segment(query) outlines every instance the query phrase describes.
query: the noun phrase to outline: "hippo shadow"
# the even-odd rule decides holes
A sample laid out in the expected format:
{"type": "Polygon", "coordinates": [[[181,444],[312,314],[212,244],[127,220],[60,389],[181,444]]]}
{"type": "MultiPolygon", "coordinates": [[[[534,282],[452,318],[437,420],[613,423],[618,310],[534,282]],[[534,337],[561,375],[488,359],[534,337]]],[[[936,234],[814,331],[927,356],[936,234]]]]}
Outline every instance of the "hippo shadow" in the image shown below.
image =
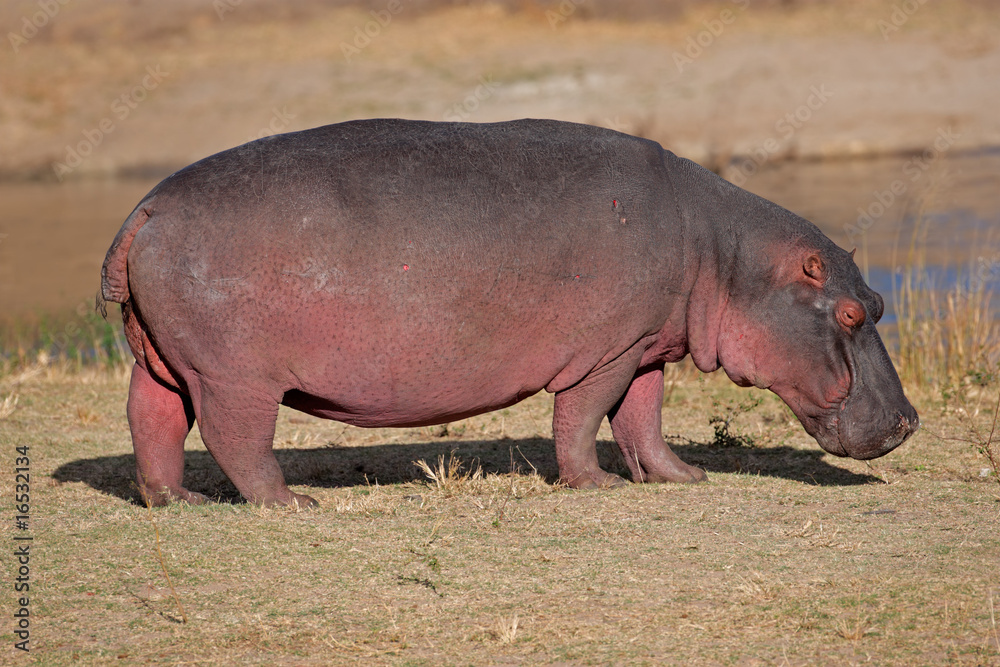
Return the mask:
{"type": "MultiPolygon", "coordinates": [[[[453,452],[467,470],[477,465],[486,473],[536,472],[551,484],[559,478],[552,439],[533,438],[426,442],[349,447],[331,446],[307,449],[276,449],[275,454],[289,485],[303,487],[338,488],[381,484],[385,485],[428,481],[414,462],[423,460],[435,467],[440,456],[447,460],[453,452]]],[[[714,473],[741,473],[783,478],[814,485],[829,486],[860,485],[882,481],[873,475],[856,473],[827,463],[819,448],[805,450],[785,446],[769,447],[728,447],[685,441],[670,446],[685,461],[714,473]]],[[[134,483],[135,458],[129,454],[76,460],[62,464],[52,475],[57,482],[82,482],[99,491],[141,505],[141,500],[134,483]]],[[[205,450],[185,452],[185,487],[225,502],[241,502],[241,496],[205,450]]],[[[614,441],[599,441],[598,446],[599,461],[604,469],[629,478],[627,467],[614,441]]]]}

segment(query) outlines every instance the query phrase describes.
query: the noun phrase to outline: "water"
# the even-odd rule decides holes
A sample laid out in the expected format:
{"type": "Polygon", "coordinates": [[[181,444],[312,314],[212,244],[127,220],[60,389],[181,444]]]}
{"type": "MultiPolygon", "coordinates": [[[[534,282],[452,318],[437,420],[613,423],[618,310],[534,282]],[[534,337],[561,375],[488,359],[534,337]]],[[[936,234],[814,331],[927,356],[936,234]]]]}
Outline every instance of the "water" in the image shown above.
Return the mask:
{"type": "MultiPolygon", "coordinates": [[[[743,186],[813,221],[841,247],[858,247],[857,260],[874,288],[886,297],[888,319],[892,318],[890,294],[893,280],[915,233],[930,270],[938,272],[942,287],[955,282],[961,272],[974,274],[993,283],[1000,281],[1000,151],[941,158],[913,180],[906,157],[861,161],[785,163],[755,173],[743,186]],[[860,234],[859,214],[881,213],[873,217],[864,234],[860,234]],[[894,181],[905,188],[901,195],[890,192],[894,181]]],[[[42,316],[66,318],[91,312],[99,284],[100,267],[110,242],[133,207],[159,179],[141,180],[0,184],[0,330],[16,321],[38,321],[42,316]]]]}
{"type": "Polygon", "coordinates": [[[74,182],[62,184],[42,183],[0,184],[0,326],[19,320],[35,320],[44,315],[64,316],[75,311],[79,314],[91,310],[100,284],[100,269],[107,249],[124,220],[141,198],[157,181],[129,181],[74,182]]]}
{"type": "Polygon", "coordinates": [[[927,226],[927,234],[921,241],[931,265],[945,266],[959,264],[981,255],[992,260],[1000,259],[1000,237],[1000,152],[993,151],[941,160],[913,180],[912,173],[904,170],[910,158],[902,157],[874,160],[801,163],[788,163],[749,179],[745,187],[792,210],[815,223],[838,244],[848,249],[859,247],[858,263],[864,267],[866,257],[869,266],[887,268],[893,265],[893,251],[898,245],[900,261],[919,221],[927,226]],[[904,190],[899,196],[891,193],[893,182],[904,190]],[[857,234],[866,223],[868,227],[864,236],[857,234]]]}

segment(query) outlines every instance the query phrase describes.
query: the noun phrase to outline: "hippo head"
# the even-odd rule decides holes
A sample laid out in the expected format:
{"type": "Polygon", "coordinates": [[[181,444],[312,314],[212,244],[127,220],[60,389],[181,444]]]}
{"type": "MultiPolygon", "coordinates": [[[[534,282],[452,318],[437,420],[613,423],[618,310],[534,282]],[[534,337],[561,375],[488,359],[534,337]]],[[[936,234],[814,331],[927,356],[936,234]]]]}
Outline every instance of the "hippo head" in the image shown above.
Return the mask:
{"type": "Polygon", "coordinates": [[[883,299],[866,285],[851,254],[829,243],[817,246],[767,247],[760,265],[771,267],[753,279],[731,286],[721,319],[717,345],[718,361],[732,380],[743,387],[752,385],[774,391],[792,410],[807,431],[830,454],[868,460],[886,454],[906,440],[919,427],[918,415],[906,397],[875,325],[883,313],[883,299]]]}

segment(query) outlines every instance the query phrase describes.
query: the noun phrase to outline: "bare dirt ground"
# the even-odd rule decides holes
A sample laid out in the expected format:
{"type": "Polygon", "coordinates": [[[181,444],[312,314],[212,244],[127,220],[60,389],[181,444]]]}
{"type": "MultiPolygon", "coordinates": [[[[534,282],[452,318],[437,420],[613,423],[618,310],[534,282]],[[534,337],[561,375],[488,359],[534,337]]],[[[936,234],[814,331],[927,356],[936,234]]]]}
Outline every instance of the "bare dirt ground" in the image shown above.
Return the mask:
{"type": "MultiPolygon", "coordinates": [[[[18,393],[19,401],[0,427],[0,449],[12,463],[16,446],[30,446],[31,488],[31,545],[31,661],[35,664],[394,664],[1000,665],[997,618],[1000,605],[1000,489],[994,477],[979,477],[987,463],[968,443],[939,438],[965,435],[965,419],[930,396],[914,397],[926,426],[898,451],[869,464],[824,455],[773,396],[737,416],[732,426],[755,439],[754,447],[720,447],[707,420],[753,396],[722,379],[677,375],[664,409],[664,425],[681,456],[708,469],[711,482],[698,486],[636,485],[616,490],[580,493],[553,485],[556,470],[550,432],[551,399],[540,395],[508,410],[437,428],[364,431],[282,410],[276,440],[277,456],[293,488],[317,497],[320,509],[296,513],[228,503],[204,507],[175,506],[150,512],[135,503],[130,481],[134,464],[125,416],[126,376],[93,371],[70,375],[51,369],[5,379],[0,396],[18,393]],[[440,475],[437,484],[412,464],[452,456],[465,461],[464,473],[481,464],[484,476],[440,475]]],[[[188,442],[187,483],[191,488],[235,502],[238,498],[193,433],[188,442]]],[[[621,471],[606,425],[600,436],[603,465],[621,471]]],[[[0,627],[4,655],[13,655],[10,620],[0,627]]],[[[12,474],[0,479],[2,498],[13,498],[12,474]]],[[[11,521],[3,522],[4,544],[13,545],[11,521]]]]}
{"type": "Polygon", "coordinates": [[[1000,16],[992,3],[909,3],[905,12],[894,2],[769,3],[740,0],[711,4],[666,3],[657,16],[643,20],[614,20],[611,3],[565,2],[560,10],[523,2],[520,12],[495,4],[432,11],[423,3],[402,2],[384,25],[370,24],[385,7],[331,7],[313,2],[184,2],[161,7],[151,3],[69,3],[33,32],[23,22],[39,10],[34,1],[4,3],[0,24],[12,28],[3,57],[0,103],[0,176],[10,178],[162,173],[267,132],[294,130],[355,118],[380,116],[491,121],[531,116],[596,123],[651,137],[678,153],[724,170],[732,156],[749,156],[764,148],[768,158],[853,156],[925,149],[950,127],[956,149],[1000,145],[1000,85],[1000,16]]]}

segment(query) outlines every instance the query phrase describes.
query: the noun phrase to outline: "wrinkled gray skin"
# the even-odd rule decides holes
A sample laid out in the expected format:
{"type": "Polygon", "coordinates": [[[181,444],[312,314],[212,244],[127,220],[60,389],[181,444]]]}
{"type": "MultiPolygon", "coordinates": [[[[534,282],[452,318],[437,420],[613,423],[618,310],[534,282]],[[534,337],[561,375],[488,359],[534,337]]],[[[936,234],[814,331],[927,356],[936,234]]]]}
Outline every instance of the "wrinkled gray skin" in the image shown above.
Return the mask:
{"type": "Polygon", "coordinates": [[[705,473],[680,461],[662,439],[663,368],[687,355],[706,373],[721,366],[736,383],[771,389],[784,399],[818,443],[831,454],[867,459],[884,455],[913,433],[919,425],[874,326],[884,309],[881,298],[866,286],[851,257],[808,222],[643,139],[585,125],[535,120],[477,125],[372,119],[261,139],[202,160],[168,177],[142,200],[117,235],[103,266],[102,299],[122,303],[127,336],[135,358],[128,408],[141,490],[153,503],[206,500],[183,487],[183,441],[196,419],[208,450],[249,502],[309,505],[313,499],[289,491],[271,449],[278,404],[360,426],[413,426],[448,422],[513,404],[543,389],[555,393],[553,429],[561,479],[582,489],[623,483],[598,466],[594,438],[606,415],[635,482],[704,481],[705,473]]]}

